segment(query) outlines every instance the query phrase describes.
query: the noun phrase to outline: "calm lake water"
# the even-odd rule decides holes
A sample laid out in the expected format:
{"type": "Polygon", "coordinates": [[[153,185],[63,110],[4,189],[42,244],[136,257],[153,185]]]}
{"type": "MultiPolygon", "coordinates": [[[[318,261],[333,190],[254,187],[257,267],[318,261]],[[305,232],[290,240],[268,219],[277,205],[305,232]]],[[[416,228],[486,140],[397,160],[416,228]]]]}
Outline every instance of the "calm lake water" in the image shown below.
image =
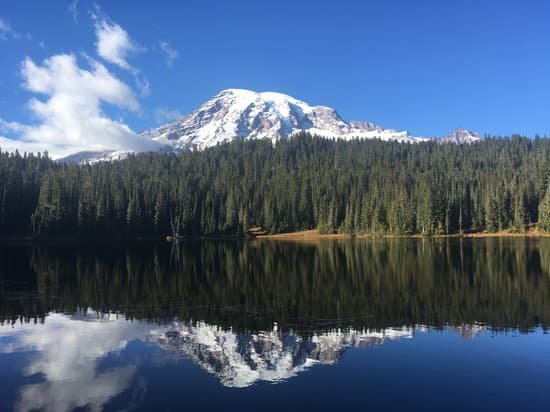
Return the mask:
{"type": "Polygon", "coordinates": [[[0,409],[21,411],[122,410],[469,410],[550,410],[550,240],[475,239],[344,240],[301,243],[272,241],[196,242],[118,247],[1,245],[0,250],[0,409]]]}

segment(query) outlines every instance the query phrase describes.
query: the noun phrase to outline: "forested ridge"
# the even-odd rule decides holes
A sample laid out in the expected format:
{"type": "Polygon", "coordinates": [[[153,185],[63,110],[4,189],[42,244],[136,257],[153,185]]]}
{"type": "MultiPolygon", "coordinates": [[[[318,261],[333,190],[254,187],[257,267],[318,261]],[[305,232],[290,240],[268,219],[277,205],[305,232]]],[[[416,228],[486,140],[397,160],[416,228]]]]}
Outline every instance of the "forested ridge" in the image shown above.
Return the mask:
{"type": "Polygon", "coordinates": [[[170,153],[147,153],[129,156],[126,160],[85,165],[54,162],[45,155],[27,155],[0,153],[0,233],[9,235],[32,234],[36,236],[109,235],[138,236],[246,234],[251,227],[260,227],[271,233],[277,233],[316,228],[324,232],[379,234],[446,234],[475,231],[524,230],[537,221],[539,230],[550,231],[550,192],[547,188],[550,171],[550,140],[545,138],[489,138],[471,145],[442,144],[437,142],[410,144],[372,140],[341,141],[313,137],[305,133],[274,145],[266,141],[233,142],[198,152],[170,153]]]}

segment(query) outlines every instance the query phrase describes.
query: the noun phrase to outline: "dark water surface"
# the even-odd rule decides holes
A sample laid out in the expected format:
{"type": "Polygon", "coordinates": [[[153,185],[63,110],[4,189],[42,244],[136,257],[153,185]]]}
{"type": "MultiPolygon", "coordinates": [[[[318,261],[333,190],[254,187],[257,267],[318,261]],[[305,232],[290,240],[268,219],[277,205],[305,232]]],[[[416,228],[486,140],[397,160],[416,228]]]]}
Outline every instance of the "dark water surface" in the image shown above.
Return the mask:
{"type": "Polygon", "coordinates": [[[118,247],[1,245],[0,255],[0,409],[24,411],[117,410],[475,410],[550,410],[550,280],[550,240],[473,239],[397,240],[345,240],[302,243],[272,241],[196,242],[118,247]]]}

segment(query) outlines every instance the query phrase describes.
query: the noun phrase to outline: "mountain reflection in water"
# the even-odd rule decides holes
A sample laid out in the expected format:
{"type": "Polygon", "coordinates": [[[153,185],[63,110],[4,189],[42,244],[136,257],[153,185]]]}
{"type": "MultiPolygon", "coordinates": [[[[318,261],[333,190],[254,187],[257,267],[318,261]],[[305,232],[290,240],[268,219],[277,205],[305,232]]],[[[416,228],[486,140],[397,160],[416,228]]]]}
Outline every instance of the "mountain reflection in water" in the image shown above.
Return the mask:
{"type": "Polygon", "coordinates": [[[284,333],[279,332],[276,326],[271,330],[250,334],[223,330],[217,326],[201,322],[197,324],[174,323],[170,328],[153,331],[148,339],[164,348],[189,358],[219,379],[224,386],[233,387],[247,387],[259,381],[265,381],[275,383],[284,381],[317,364],[331,364],[336,363],[345,349],[381,344],[385,341],[413,337],[415,327],[389,328],[378,331],[363,330],[359,331],[352,329],[330,331],[303,338],[291,331],[284,333]]]}
{"type": "Polygon", "coordinates": [[[193,362],[227,388],[246,388],[261,383],[283,383],[319,365],[336,365],[348,350],[378,346],[388,342],[414,342],[418,334],[451,333],[469,340],[482,333],[546,331],[550,318],[550,243],[545,240],[430,240],[407,239],[326,241],[310,244],[275,242],[193,242],[174,245],[144,245],[126,248],[40,247],[5,246],[0,251],[0,362],[3,357],[23,356],[20,384],[13,402],[15,410],[67,411],[84,407],[99,411],[117,400],[121,393],[130,392],[136,406],[146,390],[140,367],[151,364],[173,364],[181,359],[193,362]]]}
{"type": "MultiPolygon", "coordinates": [[[[427,332],[430,328],[423,326],[394,327],[381,330],[332,330],[304,337],[291,331],[281,332],[276,325],[272,329],[253,333],[239,333],[202,322],[197,323],[176,321],[161,325],[147,322],[129,321],[121,317],[88,311],[75,315],[54,313],[47,315],[44,324],[32,323],[0,326],[1,354],[24,352],[33,353],[23,371],[26,376],[42,376],[43,380],[22,387],[16,410],[44,409],[54,411],[63,411],[86,406],[97,410],[108,400],[129,386],[136,372],[136,365],[129,364],[98,372],[98,366],[109,354],[123,351],[130,341],[138,340],[156,345],[174,355],[188,358],[218,379],[224,386],[242,388],[264,381],[274,383],[283,382],[317,364],[335,364],[347,348],[367,348],[390,340],[411,339],[419,332],[427,332]]],[[[477,325],[464,325],[459,328],[449,328],[467,337],[485,331],[484,327],[477,325]]]]}

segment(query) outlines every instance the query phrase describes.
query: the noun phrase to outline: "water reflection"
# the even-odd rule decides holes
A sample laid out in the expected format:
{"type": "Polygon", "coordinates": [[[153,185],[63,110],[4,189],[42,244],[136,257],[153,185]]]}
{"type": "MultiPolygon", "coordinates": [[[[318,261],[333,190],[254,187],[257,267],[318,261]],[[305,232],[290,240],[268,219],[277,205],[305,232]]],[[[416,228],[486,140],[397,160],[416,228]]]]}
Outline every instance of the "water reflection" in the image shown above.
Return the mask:
{"type": "Polygon", "coordinates": [[[550,320],[550,243],[543,240],[494,240],[465,241],[449,240],[379,240],[324,242],[309,245],[279,242],[203,242],[178,244],[175,249],[163,244],[123,248],[33,247],[5,246],[0,251],[0,360],[20,355],[24,358],[19,388],[14,404],[17,410],[67,411],[80,408],[103,410],[127,392],[134,393],[138,381],[146,391],[147,382],[137,358],[154,347],[172,360],[187,359],[217,379],[226,388],[246,388],[262,382],[281,383],[321,365],[337,364],[346,351],[404,341],[413,342],[420,332],[451,331],[469,340],[484,332],[546,330],[550,320]],[[138,357],[130,348],[139,345],[138,357]]]}
{"type": "MultiPolygon", "coordinates": [[[[416,333],[427,332],[431,329],[425,326],[390,327],[380,330],[336,329],[304,336],[292,331],[281,331],[276,324],[271,329],[254,333],[237,332],[203,322],[173,321],[162,325],[140,321],[130,321],[117,316],[88,311],[77,315],[55,313],[49,314],[41,324],[32,323],[0,326],[0,354],[28,353],[28,360],[22,374],[27,377],[37,376],[38,382],[23,385],[15,409],[23,411],[37,410],[66,411],[88,406],[91,410],[101,410],[105,403],[130,386],[135,377],[137,366],[134,362],[104,370],[100,366],[107,357],[125,351],[129,342],[137,340],[153,344],[174,355],[189,359],[215,377],[226,387],[244,388],[260,382],[281,383],[316,365],[330,365],[336,363],[347,349],[375,346],[392,340],[413,339],[416,333]]],[[[487,329],[481,325],[464,325],[450,329],[469,339],[487,329]]]]}
{"type": "Polygon", "coordinates": [[[18,352],[28,352],[28,362],[22,372],[25,377],[37,377],[39,382],[25,385],[21,388],[19,398],[14,409],[22,411],[40,410],[53,411],[69,411],[79,407],[89,406],[91,410],[101,410],[103,404],[129,386],[137,369],[134,364],[98,372],[98,364],[107,354],[124,349],[128,341],[145,336],[150,332],[150,326],[139,322],[130,322],[111,316],[99,316],[96,312],[77,315],[50,314],[44,324],[22,324],[0,327],[0,354],[12,354],[18,352]]]}
{"type": "Polygon", "coordinates": [[[389,328],[379,331],[361,330],[335,330],[317,334],[305,338],[291,331],[282,334],[275,325],[273,329],[252,334],[225,330],[216,325],[211,325],[201,322],[196,324],[186,323],[175,323],[166,328],[152,331],[149,340],[169,350],[191,359],[207,371],[217,377],[224,386],[241,388],[250,386],[261,381],[276,383],[282,382],[317,364],[331,364],[336,363],[346,349],[381,344],[386,341],[413,337],[415,329],[411,327],[389,328]]]}
{"type": "Polygon", "coordinates": [[[175,317],[200,320],[238,330],[267,330],[274,323],[303,331],[346,327],[380,329],[388,326],[424,324],[438,326],[484,323],[496,328],[519,327],[524,330],[550,323],[550,241],[488,239],[475,241],[434,240],[387,240],[324,242],[314,245],[271,242],[252,243],[224,242],[199,242],[179,245],[176,253],[165,245],[136,248],[47,248],[28,250],[4,248],[0,250],[0,319],[9,322],[20,318],[39,319],[51,311],[73,312],[89,307],[100,312],[119,312],[130,318],[161,321],[175,317]]]}

